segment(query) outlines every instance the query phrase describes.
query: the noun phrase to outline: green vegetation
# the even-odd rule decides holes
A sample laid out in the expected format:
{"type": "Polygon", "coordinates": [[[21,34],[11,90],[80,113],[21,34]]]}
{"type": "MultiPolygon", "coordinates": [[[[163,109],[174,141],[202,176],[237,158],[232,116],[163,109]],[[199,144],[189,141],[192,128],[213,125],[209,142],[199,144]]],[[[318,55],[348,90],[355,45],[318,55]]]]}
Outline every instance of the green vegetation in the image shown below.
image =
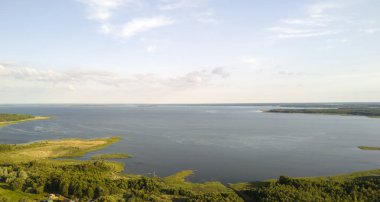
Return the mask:
{"type": "Polygon", "coordinates": [[[20,201],[24,199],[24,201],[41,199],[45,196],[42,194],[34,194],[26,193],[19,191],[12,191],[11,188],[7,183],[0,183],[0,202],[7,201],[11,202],[12,201],[20,201]]]}
{"type": "Polygon", "coordinates": [[[23,114],[0,114],[0,122],[15,121],[23,120],[28,119],[34,118],[34,116],[23,114]]]}
{"type": "Polygon", "coordinates": [[[340,115],[354,115],[359,116],[376,117],[380,117],[380,108],[339,108],[333,109],[335,108],[331,108],[327,109],[272,109],[265,112],[276,113],[296,113],[317,114],[321,114],[340,115]]]}
{"type": "Polygon", "coordinates": [[[166,177],[161,179],[160,180],[162,184],[164,193],[176,196],[171,198],[176,200],[182,199],[182,201],[216,201],[214,202],[223,201],[234,201],[238,202],[243,201],[234,191],[228,188],[219,182],[192,183],[185,180],[188,176],[193,174],[193,171],[189,170],[185,170],[177,173],[171,176],[166,177]]]}
{"type": "Polygon", "coordinates": [[[372,171],[359,172],[346,175],[340,175],[329,177],[299,178],[293,178],[285,176],[281,176],[278,180],[274,180],[262,182],[243,183],[231,184],[230,186],[241,196],[247,201],[338,201],[379,201],[380,197],[380,170],[374,170],[372,171]]]}
{"type": "Polygon", "coordinates": [[[111,154],[103,154],[95,155],[91,157],[92,160],[113,159],[118,159],[131,158],[131,155],[124,153],[115,153],[111,154]]]}
{"type": "MultiPolygon", "coordinates": [[[[0,202],[7,201],[31,201],[47,199],[49,193],[60,196],[53,201],[64,201],[68,199],[73,199],[77,201],[95,201],[99,202],[128,201],[134,202],[145,201],[174,201],[195,202],[199,201],[212,202],[275,201],[380,201],[380,169],[370,171],[326,177],[294,178],[282,176],[277,180],[271,180],[258,182],[229,184],[229,188],[217,181],[201,183],[191,183],[185,179],[194,173],[189,169],[164,178],[156,177],[147,177],[139,175],[123,174],[124,166],[120,163],[104,160],[106,159],[127,158],[131,155],[121,153],[96,155],[86,162],[69,158],[84,155],[89,152],[97,150],[119,141],[120,137],[107,137],[109,138],[48,140],[23,144],[0,144],[0,202]],[[56,158],[67,158],[60,160],[56,158]]],[[[376,150],[380,148],[360,146],[359,149],[376,150]]]]}
{"type": "Polygon", "coordinates": [[[48,119],[51,117],[35,116],[24,114],[0,114],[0,127],[12,124],[16,124],[22,122],[38,120],[43,120],[48,119]]]}
{"type": "Polygon", "coordinates": [[[358,148],[362,150],[380,150],[380,147],[376,147],[364,146],[359,146],[358,148]]]}
{"type": "Polygon", "coordinates": [[[120,137],[112,137],[108,138],[101,138],[88,140],[78,139],[70,139],[58,140],[50,141],[52,140],[36,142],[25,144],[12,145],[0,144],[0,162],[10,162],[17,163],[35,160],[49,159],[53,158],[74,157],[81,156],[88,152],[97,150],[103,148],[120,140],[120,137]]]}
{"type": "MultiPolygon", "coordinates": [[[[121,140],[117,137],[112,137],[108,138],[100,138],[87,140],[81,139],[73,139],[51,140],[15,145],[0,145],[0,189],[0,193],[6,194],[8,198],[3,200],[12,201],[22,199],[29,200],[46,198],[48,193],[60,194],[63,201],[64,198],[76,199],[82,201],[94,200],[97,201],[171,201],[175,200],[188,201],[242,201],[236,193],[219,182],[195,183],[186,182],[185,178],[193,172],[187,170],[165,178],[152,177],[152,178],[136,175],[126,175],[121,173],[123,166],[119,163],[101,160],[80,161],[72,159],[56,160],[56,158],[69,157],[76,157],[106,146],[121,140]]],[[[108,154],[105,156],[121,157],[127,154],[108,154]]]]}

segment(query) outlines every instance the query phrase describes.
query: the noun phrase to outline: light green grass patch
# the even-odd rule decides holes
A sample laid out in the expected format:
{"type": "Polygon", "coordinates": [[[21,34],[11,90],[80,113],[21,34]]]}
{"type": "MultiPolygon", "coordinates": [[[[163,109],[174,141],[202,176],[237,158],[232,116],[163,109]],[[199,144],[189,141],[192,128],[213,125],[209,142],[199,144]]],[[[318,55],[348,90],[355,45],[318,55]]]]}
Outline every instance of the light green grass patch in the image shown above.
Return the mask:
{"type": "Polygon", "coordinates": [[[184,170],[173,175],[163,178],[163,182],[170,187],[174,187],[188,189],[193,191],[197,193],[201,193],[220,192],[232,192],[232,190],[228,188],[221,183],[216,181],[212,181],[203,183],[192,183],[187,181],[186,178],[195,173],[191,170],[184,170]]]}
{"type": "Polygon", "coordinates": [[[106,138],[86,139],[73,139],[51,140],[41,141],[32,143],[12,145],[6,147],[6,145],[0,145],[0,162],[11,162],[15,163],[26,162],[36,160],[58,158],[71,157],[75,157],[82,156],[87,153],[93,151],[106,147],[121,140],[121,137],[110,137],[106,138]]]}
{"type": "Polygon", "coordinates": [[[95,155],[91,157],[92,160],[96,160],[113,159],[120,159],[131,158],[132,156],[128,154],[124,153],[114,153],[110,154],[101,154],[95,155]]]}

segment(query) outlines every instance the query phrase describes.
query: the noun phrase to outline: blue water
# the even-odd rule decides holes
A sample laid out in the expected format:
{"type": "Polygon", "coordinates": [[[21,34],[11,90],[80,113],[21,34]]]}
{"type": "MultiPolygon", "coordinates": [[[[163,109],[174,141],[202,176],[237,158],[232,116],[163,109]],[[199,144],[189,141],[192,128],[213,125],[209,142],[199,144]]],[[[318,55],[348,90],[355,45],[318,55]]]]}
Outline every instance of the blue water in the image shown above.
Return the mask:
{"type": "Polygon", "coordinates": [[[356,148],[360,145],[380,146],[380,119],[351,116],[261,113],[261,111],[272,107],[260,106],[171,106],[164,105],[154,106],[112,105],[99,106],[62,105],[0,105],[0,113],[24,113],[36,115],[53,116],[51,120],[27,122],[0,128],[0,143],[22,143],[37,140],[75,137],[88,138],[111,136],[119,136],[124,137],[122,141],[105,149],[88,154],[85,158],[96,153],[126,152],[133,155],[132,159],[121,160],[125,165],[125,172],[149,175],[154,172],[160,176],[166,176],[185,169],[195,170],[195,175],[189,178],[193,181],[219,180],[225,183],[229,182],[263,180],[270,178],[276,178],[281,175],[300,176],[311,176],[328,175],[380,168],[380,152],[374,151],[362,151],[356,148]]]}

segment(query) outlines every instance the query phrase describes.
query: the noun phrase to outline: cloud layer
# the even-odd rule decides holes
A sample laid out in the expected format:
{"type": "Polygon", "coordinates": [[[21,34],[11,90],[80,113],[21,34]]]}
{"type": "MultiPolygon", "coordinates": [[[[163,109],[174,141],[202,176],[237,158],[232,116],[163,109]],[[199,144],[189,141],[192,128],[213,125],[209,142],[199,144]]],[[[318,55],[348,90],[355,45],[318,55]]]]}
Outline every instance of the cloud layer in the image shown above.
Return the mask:
{"type": "Polygon", "coordinates": [[[163,16],[157,16],[159,17],[144,18],[140,18],[134,19],[122,26],[121,36],[125,38],[129,38],[137,34],[161,27],[166,26],[167,26],[174,23],[175,22],[171,19],[167,17],[163,16]]]}
{"type": "Polygon", "coordinates": [[[83,70],[79,71],[75,70],[61,72],[47,69],[40,69],[7,64],[0,64],[0,77],[2,81],[14,81],[32,84],[36,82],[51,85],[68,86],[71,90],[80,88],[87,85],[91,86],[92,85],[115,88],[123,88],[125,89],[138,87],[136,88],[146,87],[150,88],[179,89],[183,90],[186,89],[209,85],[216,79],[220,79],[228,77],[229,75],[224,68],[220,67],[207,70],[201,70],[189,72],[183,74],[171,76],[163,76],[151,73],[143,73],[126,76],[121,76],[119,73],[103,71],[83,70]]]}
{"type": "MultiPolygon", "coordinates": [[[[160,27],[167,26],[174,24],[175,21],[173,17],[167,16],[176,10],[190,8],[195,8],[208,0],[163,0],[155,1],[155,3],[149,4],[143,1],[135,0],[76,0],[85,5],[88,19],[97,21],[100,25],[100,31],[105,34],[111,34],[123,39],[128,39],[136,35],[156,29],[160,27]],[[124,15],[135,8],[139,8],[142,10],[147,9],[156,11],[157,15],[153,16],[131,17],[126,17],[124,15]],[[124,17],[120,18],[120,15],[116,23],[112,18],[119,14],[124,17]]],[[[203,23],[216,23],[217,21],[213,16],[213,12],[209,11],[201,13],[192,16],[194,20],[203,23]]]]}
{"type": "Polygon", "coordinates": [[[267,28],[267,30],[275,34],[276,37],[281,38],[306,38],[313,37],[328,36],[340,34],[344,34],[348,32],[354,32],[361,31],[368,34],[373,34],[379,30],[374,23],[369,24],[368,22],[358,19],[353,18],[349,15],[345,14],[339,11],[346,9],[344,8],[355,6],[354,1],[346,1],[334,0],[332,1],[323,1],[309,5],[304,9],[305,11],[304,17],[283,19],[275,26],[267,28]],[[359,28],[363,25],[366,25],[365,28],[359,28]]]}

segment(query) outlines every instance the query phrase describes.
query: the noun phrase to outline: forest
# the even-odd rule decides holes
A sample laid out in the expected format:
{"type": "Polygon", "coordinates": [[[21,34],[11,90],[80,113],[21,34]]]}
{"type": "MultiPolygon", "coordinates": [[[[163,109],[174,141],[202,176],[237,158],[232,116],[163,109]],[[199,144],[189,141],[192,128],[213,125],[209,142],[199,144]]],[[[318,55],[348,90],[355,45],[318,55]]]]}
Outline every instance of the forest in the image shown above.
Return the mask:
{"type": "Polygon", "coordinates": [[[247,201],[261,201],[265,202],[278,201],[329,201],[333,202],[344,201],[380,201],[380,170],[371,171],[361,172],[345,175],[326,177],[304,178],[294,178],[286,176],[280,176],[279,179],[262,182],[240,183],[230,185],[247,201]]]}

